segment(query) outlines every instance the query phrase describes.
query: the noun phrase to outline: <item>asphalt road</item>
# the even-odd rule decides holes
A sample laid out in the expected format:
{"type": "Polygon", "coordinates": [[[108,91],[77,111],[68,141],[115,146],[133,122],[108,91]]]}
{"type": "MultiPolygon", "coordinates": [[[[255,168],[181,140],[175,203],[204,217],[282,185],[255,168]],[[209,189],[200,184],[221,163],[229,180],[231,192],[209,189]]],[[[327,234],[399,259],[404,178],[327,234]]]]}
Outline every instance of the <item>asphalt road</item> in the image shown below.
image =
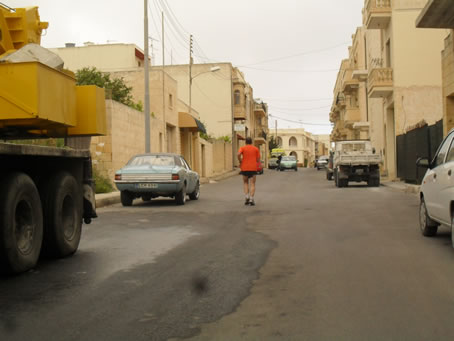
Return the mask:
{"type": "Polygon", "coordinates": [[[257,207],[244,207],[239,176],[202,187],[200,201],[190,201],[182,208],[165,199],[145,203],[138,199],[133,207],[126,208],[116,205],[98,210],[99,217],[92,225],[86,226],[78,253],[72,257],[56,261],[41,261],[37,269],[20,276],[0,279],[0,340],[162,340],[187,338],[194,340],[448,340],[454,339],[454,251],[451,247],[450,231],[442,228],[436,238],[423,238],[418,229],[418,198],[385,187],[371,188],[360,185],[339,189],[326,179],[323,171],[309,170],[283,172],[269,171],[258,177],[257,207]]]}

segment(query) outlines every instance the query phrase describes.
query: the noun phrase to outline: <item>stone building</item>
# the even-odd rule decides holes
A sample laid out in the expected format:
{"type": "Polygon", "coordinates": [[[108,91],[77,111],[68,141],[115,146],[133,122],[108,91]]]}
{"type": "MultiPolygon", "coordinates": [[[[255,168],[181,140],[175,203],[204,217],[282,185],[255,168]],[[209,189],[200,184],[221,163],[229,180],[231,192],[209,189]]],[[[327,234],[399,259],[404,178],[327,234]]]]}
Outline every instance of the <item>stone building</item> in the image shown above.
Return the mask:
{"type": "Polygon", "coordinates": [[[441,120],[443,115],[442,96],[441,52],[446,34],[440,30],[422,30],[415,27],[415,21],[428,0],[365,0],[363,12],[363,26],[358,29],[352,39],[352,45],[349,49],[349,58],[342,62],[335,87],[333,103],[330,119],[335,125],[331,136],[333,140],[358,139],[370,139],[375,148],[382,153],[384,160],[382,167],[382,174],[393,180],[399,175],[398,164],[401,172],[406,161],[409,165],[414,161],[404,155],[406,147],[403,142],[407,133],[420,126],[434,126],[441,120]]]}
{"type": "Polygon", "coordinates": [[[312,166],[315,160],[315,148],[316,140],[314,136],[310,133],[301,128],[299,129],[281,129],[273,130],[273,133],[277,135],[276,140],[280,148],[284,149],[286,155],[292,155],[296,157],[298,161],[298,165],[301,167],[308,167],[312,166]]]}

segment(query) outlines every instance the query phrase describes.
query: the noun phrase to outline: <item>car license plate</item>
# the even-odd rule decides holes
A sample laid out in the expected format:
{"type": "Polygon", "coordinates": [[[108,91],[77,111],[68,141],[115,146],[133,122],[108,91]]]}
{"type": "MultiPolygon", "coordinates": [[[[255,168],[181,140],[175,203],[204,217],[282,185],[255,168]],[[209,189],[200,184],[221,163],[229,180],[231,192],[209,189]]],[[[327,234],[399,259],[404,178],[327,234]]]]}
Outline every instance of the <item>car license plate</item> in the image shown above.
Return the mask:
{"type": "Polygon", "coordinates": [[[149,189],[157,188],[158,186],[157,184],[151,183],[140,183],[139,185],[138,183],[138,188],[142,188],[149,189]]]}

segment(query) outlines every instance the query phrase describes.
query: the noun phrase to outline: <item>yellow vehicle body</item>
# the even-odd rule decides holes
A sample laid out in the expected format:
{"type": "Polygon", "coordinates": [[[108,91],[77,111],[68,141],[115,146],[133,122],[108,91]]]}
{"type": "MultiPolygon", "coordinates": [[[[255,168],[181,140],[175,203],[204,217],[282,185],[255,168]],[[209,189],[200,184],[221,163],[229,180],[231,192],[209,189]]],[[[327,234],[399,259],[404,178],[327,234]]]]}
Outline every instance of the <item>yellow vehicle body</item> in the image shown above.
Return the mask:
{"type": "MultiPolygon", "coordinates": [[[[89,136],[106,134],[106,115],[104,90],[93,86],[86,86],[78,87],[73,73],[68,71],[60,71],[36,61],[31,62],[8,62],[0,63],[0,139],[38,137],[89,136]]],[[[39,44],[42,30],[48,27],[48,23],[40,21],[37,7],[12,9],[0,5],[0,57],[8,55],[29,43],[39,44]]]]}
{"type": "Polygon", "coordinates": [[[0,30],[2,33],[0,37],[0,56],[10,51],[18,50],[19,49],[27,44],[32,43],[40,44],[41,36],[43,30],[48,28],[48,22],[41,22],[38,11],[38,7],[20,8],[12,10],[0,5],[0,30]]]}
{"type": "Polygon", "coordinates": [[[76,92],[75,79],[68,75],[58,71],[38,62],[27,62],[23,63],[8,63],[0,64],[0,126],[26,126],[38,129],[47,127],[64,126],[75,126],[77,122],[76,111],[76,92]]]}

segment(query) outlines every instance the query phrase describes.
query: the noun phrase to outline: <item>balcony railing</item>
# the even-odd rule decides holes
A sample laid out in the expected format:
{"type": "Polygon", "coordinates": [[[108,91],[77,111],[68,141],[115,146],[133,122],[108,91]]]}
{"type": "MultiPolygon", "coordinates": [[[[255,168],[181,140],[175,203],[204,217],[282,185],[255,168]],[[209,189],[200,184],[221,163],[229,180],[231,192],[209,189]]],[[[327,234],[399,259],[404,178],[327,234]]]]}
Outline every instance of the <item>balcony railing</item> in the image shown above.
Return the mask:
{"type": "Polygon", "coordinates": [[[342,91],[345,93],[349,93],[355,91],[357,91],[359,87],[359,82],[357,79],[353,79],[353,69],[348,69],[345,74],[343,83],[343,87],[342,91]]]}
{"type": "Polygon", "coordinates": [[[262,129],[255,129],[255,134],[254,139],[256,143],[262,144],[266,143],[267,135],[267,133],[262,129]]]}
{"type": "Polygon", "coordinates": [[[363,21],[367,29],[384,29],[388,27],[391,17],[392,11],[391,4],[391,0],[367,0],[366,3],[364,12],[363,21]]]}
{"type": "Polygon", "coordinates": [[[263,104],[255,104],[254,108],[254,112],[258,117],[262,117],[266,116],[266,112],[263,104]]]}
{"type": "Polygon", "coordinates": [[[386,97],[390,95],[393,91],[393,68],[377,68],[372,70],[369,76],[369,93],[370,97],[375,98],[386,97]]]}

